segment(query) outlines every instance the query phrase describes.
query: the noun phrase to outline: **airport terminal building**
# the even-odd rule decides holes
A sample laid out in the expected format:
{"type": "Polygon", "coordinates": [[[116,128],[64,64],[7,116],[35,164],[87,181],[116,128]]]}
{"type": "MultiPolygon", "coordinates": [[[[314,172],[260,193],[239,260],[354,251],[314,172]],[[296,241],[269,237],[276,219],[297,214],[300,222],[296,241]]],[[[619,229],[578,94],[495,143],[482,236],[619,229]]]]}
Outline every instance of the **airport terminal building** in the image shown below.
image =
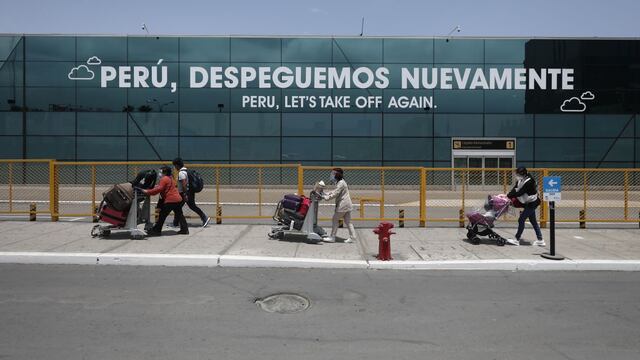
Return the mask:
{"type": "Polygon", "coordinates": [[[84,161],[167,160],[179,156],[191,162],[222,163],[301,163],[307,165],[334,165],[510,168],[514,166],[542,167],[633,168],[640,164],[640,39],[353,37],[96,36],[79,36],[0,34],[0,158],[47,158],[84,161]]]}

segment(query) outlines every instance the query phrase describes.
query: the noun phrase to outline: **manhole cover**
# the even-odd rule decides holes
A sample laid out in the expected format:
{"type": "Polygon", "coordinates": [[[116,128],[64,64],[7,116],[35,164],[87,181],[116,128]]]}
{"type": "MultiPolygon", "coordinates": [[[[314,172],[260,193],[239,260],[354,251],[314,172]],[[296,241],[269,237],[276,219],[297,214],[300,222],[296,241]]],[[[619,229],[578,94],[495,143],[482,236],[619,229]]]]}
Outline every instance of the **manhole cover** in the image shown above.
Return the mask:
{"type": "Polygon", "coordinates": [[[310,300],[300,295],[289,293],[272,294],[264,298],[255,300],[255,302],[262,310],[272,313],[276,313],[287,314],[300,312],[309,308],[310,304],[310,300]]]}

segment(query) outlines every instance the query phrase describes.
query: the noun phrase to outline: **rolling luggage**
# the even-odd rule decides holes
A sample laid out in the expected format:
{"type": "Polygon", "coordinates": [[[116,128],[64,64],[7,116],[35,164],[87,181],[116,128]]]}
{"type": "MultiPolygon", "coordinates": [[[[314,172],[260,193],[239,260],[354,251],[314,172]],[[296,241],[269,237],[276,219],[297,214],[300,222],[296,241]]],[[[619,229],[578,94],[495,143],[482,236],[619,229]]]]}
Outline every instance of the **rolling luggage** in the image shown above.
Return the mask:
{"type": "Polygon", "coordinates": [[[284,199],[293,200],[291,201],[297,202],[301,202],[303,197],[299,195],[293,194],[286,194],[284,197],[284,199]]]}
{"type": "Polygon", "coordinates": [[[103,194],[104,199],[108,206],[118,211],[128,211],[131,205],[134,196],[133,191],[133,187],[131,183],[124,183],[115,185],[104,193],[103,194]]]}
{"type": "Polygon", "coordinates": [[[302,200],[298,213],[299,214],[303,217],[305,217],[307,213],[311,202],[309,198],[305,197],[303,197],[302,200]]]}
{"type": "Polygon", "coordinates": [[[300,202],[296,202],[292,200],[288,199],[284,199],[282,200],[283,206],[286,209],[292,210],[293,212],[297,212],[300,206],[300,202]]]}
{"type": "Polygon", "coordinates": [[[105,204],[100,211],[100,219],[105,222],[109,223],[118,227],[124,227],[125,225],[128,213],[127,211],[119,211],[105,204]]]}

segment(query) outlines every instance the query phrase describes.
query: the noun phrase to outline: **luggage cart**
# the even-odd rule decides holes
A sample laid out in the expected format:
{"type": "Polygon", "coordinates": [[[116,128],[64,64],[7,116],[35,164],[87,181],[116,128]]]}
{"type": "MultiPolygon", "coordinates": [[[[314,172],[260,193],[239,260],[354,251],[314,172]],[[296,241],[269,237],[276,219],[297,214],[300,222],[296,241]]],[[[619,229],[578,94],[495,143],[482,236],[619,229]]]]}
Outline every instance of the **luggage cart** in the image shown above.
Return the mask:
{"type": "Polygon", "coordinates": [[[290,223],[284,223],[279,215],[281,207],[277,207],[274,218],[280,225],[272,227],[272,231],[268,235],[270,239],[278,240],[297,241],[301,240],[315,244],[321,243],[324,235],[326,235],[326,231],[317,224],[318,214],[318,206],[319,202],[323,197],[324,182],[321,181],[314,186],[314,190],[311,191],[309,198],[311,202],[303,223],[299,230],[295,228],[293,219],[290,223]]]}
{"type": "MultiPolygon", "coordinates": [[[[147,235],[146,231],[150,230],[153,226],[150,221],[150,196],[145,195],[138,189],[134,189],[134,197],[130,208],[128,212],[125,224],[121,227],[113,224],[105,225],[98,224],[93,227],[91,231],[91,237],[109,237],[112,230],[122,230],[130,233],[130,238],[136,240],[144,239],[147,235]],[[137,228],[141,224],[145,224],[144,230],[137,228]],[[141,206],[139,203],[139,196],[145,197],[141,202],[141,206]]],[[[100,212],[103,208],[102,202],[100,206],[100,212]]]]}

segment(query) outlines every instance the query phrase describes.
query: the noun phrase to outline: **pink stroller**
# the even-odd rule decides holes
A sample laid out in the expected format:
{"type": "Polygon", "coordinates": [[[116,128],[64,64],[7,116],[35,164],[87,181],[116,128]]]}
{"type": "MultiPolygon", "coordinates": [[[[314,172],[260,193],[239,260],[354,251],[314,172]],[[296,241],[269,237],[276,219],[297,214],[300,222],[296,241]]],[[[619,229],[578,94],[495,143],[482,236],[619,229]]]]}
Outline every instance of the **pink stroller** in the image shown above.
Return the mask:
{"type": "Polygon", "coordinates": [[[492,240],[496,240],[498,246],[504,246],[507,240],[492,230],[497,219],[507,213],[511,206],[511,200],[504,194],[497,195],[489,195],[486,200],[483,208],[466,213],[469,223],[467,226],[467,237],[472,244],[476,245],[480,244],[481,240],[480,236],[485,236],[492,240]]]}

